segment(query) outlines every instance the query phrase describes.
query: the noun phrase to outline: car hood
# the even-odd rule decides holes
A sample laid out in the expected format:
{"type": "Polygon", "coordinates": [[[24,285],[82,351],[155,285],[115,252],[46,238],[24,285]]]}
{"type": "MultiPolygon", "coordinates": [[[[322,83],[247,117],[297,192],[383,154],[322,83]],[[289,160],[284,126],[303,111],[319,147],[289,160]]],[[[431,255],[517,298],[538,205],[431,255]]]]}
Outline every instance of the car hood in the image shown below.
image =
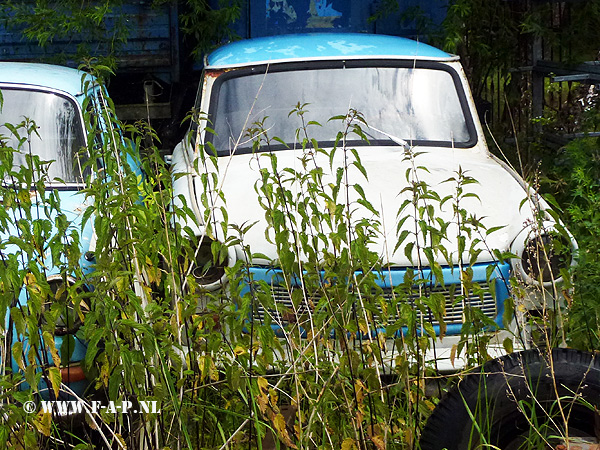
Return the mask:
{"type": "MultiPolygon", "coordinates": [[[[67,186],[59,185],[46,187],[47,191],[54,188],[56,194],[60,200],[60,213],[64,214],[68,222],[70,222],[70,228],[77,230],[80,237],[80,247],[83,253],[89,250],[93,244],[94,238],[93,228],[91,220],[86,223],[84,229],[81,229],[82,221],[84,212],[88,205],[85,196],[80,190],[80,186],[67,186]]],[[[56,210],[51,210],[48,206],[44,204],[39,194],[34,191],[30,191],[31,207],[32,219],[50,220],[54,224],[58,214],[56,210]]],[[[11,237],[19,239],[21,233],[14,224],[15,220],[27,216],[17,208],[14,212],[8,212],[10,220],[5,229],[0,232],[0,236],[3,242],[7,242],[11,237]]],[[[45,263],[48,276],[57,272],[57,268],[51,266],[50,249],[46,247],[45,251],[47,259],[45,263]]],[[[5,253],[10,253],[21,252],[14,239],[5,248],[5,253]]],[[[85,272],[90,263],[82,257],[81,261],[85,272]]],[[[57,231],[53,228],[52,232],[53,234],[57,231]]]]}
{"type": "MultiPolygon", "coordinates": [[[[448,179],[457,178],[459,171],[477,182],[462,186],[463,194],[470,193],[459,201],[459,207],[479,219],[485,228],[503,227],[487,235],[483,228],[471,235],[471,239],[480,239],[478,262],[493,261],[492,249],[508,250],[515,237],[534,221],[535,213],[527,200],[528,190],[521,178],[513,171],[494,157],[479,149],[415,148],[411,159],[401,147],[392,146],[358,148],[357,153],[367,175],[367,180],[356,165],[350,165],[348,171],[348,185],[360,185],[367,199],[379,214],[375,214],[356,202],[359,198],[356,188],[347,189],[353,223],[363,218],[379,224],[379,231],[370,248],[379,253],[384,263],[396,266],[414,266],[418,256],[425,257],[424,253],[419,255],[417,247],[424,245],[423,236],[415,237],[419,213],[412,203],[406,206],[406,200],[411,201],[413,197],[411,187],[417,182],[438,194],[439,198],[456,195],[457,183],[448,179]],[[401,245],[397,246],[398,238],[405,229],[409,234],[401,245]],[[409,252],[406,247],[409,242],[419,243],[409,252]],[[409,217],[398,226],[405,216],[409,217]]],[[[217,207],[225,205],[229,223],[240,226],[255,223],[243,236],[243,242],[255,253],[260,253],[273,260],[277,260],[276,247],[265,238],[270,232],[264,210],[260,205],[256,187],[261,179],[260,169],[270,169],[269,153],[243,154],[218,158],[218,190],[222,190],[226,204],[215,203],[215,219],[222,222],[223,216],[217,207]]],[[[452,256],[452,263],[458,263],[458,227],[452,199],[441,205],[439,201],[421,199],[416,206],[432,205],[435,217],[440,219],[429,224],[441,229],[444,222],[451,222],[441,243],[452,256]]],[[[174,172],[193,174],[175,179],[175,195],[181,194],[189,200],[193,198],[192,189],[197,193],[203,192],[201,177],[195,175],[189,162],[192,158],[179,147],[173,154],[174,172]]],[[[331,163],[327,157],[316,157],[315,162],[324,172],[323,185],[326,193],[338,167],[344,167],[343,152],[339,149],[331,163]]],[[[302,151],[286,150],[275,152],[278,170],[288,167],[301,172],[302,151]]],[[[295,195],[307,195],[299,185],[286,184],[295,195]]],[[[221,231],[217,226],[215,238],[224,239],[221,231]]],[[[437,262],[444,265],[449,263],[440,255],[437,262]]],[[[343,203],[346,195],[342,194],[336,203],[343,203]]],[[[327,207],[324,202],[319,209],[326,211],[327,207]]],[[[273,263],[260,260],[253,263],[273,263]]],[[[470,258],[467,254],[463,254],[463,260],[470,258]]],[[[354,159],[349,151],[349,162],[354,159]]],[[[202,233],[201,226],[196,231],[202,233]]]]}

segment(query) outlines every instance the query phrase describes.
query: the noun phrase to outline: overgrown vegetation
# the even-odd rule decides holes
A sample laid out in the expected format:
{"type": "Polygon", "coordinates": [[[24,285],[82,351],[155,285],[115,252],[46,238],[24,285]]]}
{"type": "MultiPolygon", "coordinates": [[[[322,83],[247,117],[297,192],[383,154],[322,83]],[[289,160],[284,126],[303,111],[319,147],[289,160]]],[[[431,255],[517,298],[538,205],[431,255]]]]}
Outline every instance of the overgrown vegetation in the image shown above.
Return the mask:
{"type": "MultiPolygon", "coordinates": [[[[413,448],[437,398],[425,396],[426,380],[438,380],[434,364],[423,361],[431,343],[427,338],[445,334],[447,309],[469,302],[455,352],[466,358],[470,368],[487,360],[488,343],[485,331],[497,325],[477,307],[478,299],[494,294],[495,265],[487,267],[483,279],[473,280],[474,259],[483,251],[491,252],[499,265],[509,256],[485,247],[486,236],[497,231],[467,213],[462,202],[474,193],[477,181],[459,170],[446,184],[449,194],[443,196],[425,182],[415,149],[405,148],[405,160],[411,167],[398,194],[407,198],[396,220],[416,222],[415,230],[399,229],[393,246],[402,249],[415,266],[400,279],[387,284],[388,268],[371,247],[388,226],[360,185],[347,183],[348,172],[360,173],[366,184],[369,178],[357,152],[345,143],[350,135],[364,139],[365,120],[356,110],[332,119],[341,125],[335,147],[327,150],[311,139],[311,128],[318,127],[305,105],[295,107],[301,152],[295,170],[280,165],[275,152],[256,153],[255,159],[263,178],[254,186],[269,226],[267,237],[278,248],[278,260],[269,262],[291,300],[285,309],[273,299],[272,272],[261,277],[251,269],[253,261],[264,260],[244,238],[254,224],[228,224],[227,203],[218,185],[219,164],[211,149],[200,146],[196,174],[205,189],[199,194],[202,211],[173,201],[171,175],[157,149],[145,138],[153,132],[144,122],[126,126],[115,120],[108,100],[103,98],[104,121],[87,112],[89,168],[94,175],[83,192],[89,204],[84,216],[97,235],[93,273],[80,267],[79,233],[63,210],[55,190],[46,189],[45,162],[29,157],[27,165],[14,169],[12,153],[27,150],[27,137],[35,133],[35,124],[29,121],[10,129],[21,137],[19,149],[3,147],[0,161],[1,189],[0,226],[14,236],[0,247],[1,311],[11,311],[3,337],[2,416],[0,443],[13,448],[55,447],[59,438],[85,449],[100,441],[117,448],[257,448],[263,447],[368,449],[413,448]],[[28,414],[21,408],[25,401],[38,400],[37,390],[43,380],[55,394],[60,385],[59,365],[68,360],[75,343],[67,337],[57,349],[54,332],[64,310],[84,320],[75,338],[87,343],[85,365],[95,397],[104,402],[158,400],[161,413],[87,415],[86,424],[72,436],[46,413],[28,414]],[[62,276],[80,280],[65,293],[51,291],[44,269],[49,258],[62,276]],[[442,295],[433,288],[445,285],[440,259],[452,267],[459,265],[458,281],[442,295]],[[218,280],[222,270],[230,282],[215,291],[203,290],[201,280],[218,280]],[[137,155],[131,148],[142,149],[144,177],[125,162],[137,155]],[[243,252],[232,267],[225,264],[234,245],[243,252]],[[438,213],[443,204],[454,212],[447,222],[438,213]],[[97,133],[101,122],[109,126],[108,140],[97,133]],[[204,237],[199,241],[190,222],[200,225],[204,237]],[[458,248],[449,247],[449,232],[457,237],[458,248]],[[27,292],[27,304],[16,303],[21,291],[27,292]],[[356,211],[369,211],[369,221],[356,211]]],[[[591,139],[569,144],[557,173],[567,220],[582,249],[568,318],[566,338],[570,345],[589,350],[598,349],[598,218],[598,176],[596,162],[597,140],[591,139]]],[[[248,129],[256,150],[266,150],[277,139],[256,123],[248,129]]],[[[513,348],[521,336],[518,332],[502,343],[507,351],[513,348]]],[[[520,304],[507,306],[504,323],[510,323],[520,304]]],[[[471,35],[469,43],[486,53],[485,45],[471,35]]],[[[472,63],[472,67],[491,70],[489,65],[472,63]]],[[[455,8],[477,6],[457,1],[455,8]]],[[[551,335],[550,345],[560,340],[558,333],[551,335]]],[[[494,15],[502,29],[510,25],[494,15]]],[[[485,73],[473,77],[485,84],[485,73]]]]}
{"type": "Polygon", "coordinates": [[[578,348],[593,351],[599,349],[597,331],[600,305],[595,287],[599,276],[596,245],[598,233],[596,213],[598,200],[597,139],[589,137],[573,138],[598,131],[599,118],[597,85],[592,82],[551,82],[550,76],[544,80],[543,116],[534,118],[531,112],[531,82],[529,77],[516,77],[516,73],[509,71],[529,61],[537,38],[543,47],[539,58],[559,62],[566,67],[597,59],[597,48],[591,38],[600,19],[600,3],[596,1],[580,3],[563,3],[543,2],[530,7],[518,3],[457,1],[452,3],[445,26],[447,48],[460,54],[464,62],[476,68],[471,77],[476,93],[488,91],[487,98],[496,103],[497,110],[507,113],[512,109],[512,116],[501,116],[494,129],[497,138],[508,132],[516,137],[520,146],[522,169],[530,179],[542,179],[541,192],[553,195],[555,208],[563,211],[562,217],[580,245],[579,261],[573,275],[575,284],[569,320],[569,344],[578,348]],[[515,125],[518,115],[528,117],[531,122],[524,130],[515,125]],[[494,90],[499,94],[494,100],[494,90]],[[560,137],[567,133],[566,140],[560,137]]]}
{"type": "Polygon", "coordinates": [[[543,114],[535,118],[532,109],[532,81],[531,72],[518,70],[533,63],[534,46],[539,45],[538,58],[559,63],[566,68],[597,59],[598,50],[594,37],[600,18],[600,2],[515,2],[458,0],[449,2],[448,15],[440,30],[428,34],[431,40],[448,51],[460,55],[472,87],[482,120],[489,124],[494,138],[490,142],[490,149],[498,154],[498,140],[503,157],[508,157],[525,177],[540,185],[541,194],[551,194],[551,200],[580,245],[579,264],[574,270],[575,287],[570,319],[570,344],[582,349],[597,350],[598,295],[595,288],[598,271],[596,244],[598,235],[596,214],[597,204],[597,138],[573,139],[579,136],[598,131],[598,87],[593,81],[552,82],[550,75],[545,78],[543,92],[543,114]]]}
{"type": "Polygon", "coordinates": [[[561,204],[565,205],[564,212],[571,230],[578,240],[581,249],[578,264],[574,272],[576,283],[569,319],[570,333],[570,344],[578,348],[589,350],[597,350],[600,346],[598,331],[598,322],[600,318],[600,304],[597,290],[598,280],[600,276],[599,267],[600,250],[598,244],[599,229],[598,216],[599,188],[598,155],[599,147],[597,138],[589,137],[572,141],[561,151],[555,167],[552,172],[553,186],[561,204]]]}
{"type": "MultiPolygon", "coordinates": [[[[144,148],[148,131],[143,123],[125,127],[116,120],[106,97],[85,115],[89,133],[87,167],[95,176],[87,179],[85,221],[93,225],[96,238],[92,273],[79,266],[78,232],[61,209],[56,191],[46,189],[45,164],[36,157],[15,170],[10,155],[18,150],[27,153],[27,137],[35,132],[35,124],[27,122],[9,132],[20,134],[19,148],[7,148],[2,162],[3,178],[15,180],[3,188],[3,230],[19,229],[21,233],[3,243],[3,305],[11,312],[4,337],[3,395],[6,414],[0,435],[3,444],[15,448],[51,447],[64,440],[82,449],[99,442],[118,448],[273,448],[412,448],[437,399],[424,396],[428,380],[436,380],[435,361],[426,358],[434,349],[431,339],[445,334],[448,309],[460,308],[463,323],[453,357],[465,358],[468,368],[487,360],[488,330],[497,324],[480,309],[484,297],[495,296],[498,268],[507,256],[485,246],[486,236],[497,231],[467,213],[462,203],[474,194],[477,181],[460,170],[446,182],[443,196],[426,183],[426,169],[419,166],[419,154],[405,146],[406,186],[397,193],[406,199],[398,212],[397,242],[390,243],[414,263],[396,280],[372,245],[385,232],[385,223],[359,183],[349,184],[349,173],[359,174],[365,184],[369,178],[357,151],[345,144],[351,135],[364,139],[365,119],[356,111],[330,119],[341,124],[334,148],[325,150],[311,138],[311,129],[320,125],[310,119],[306,105],[297,105],[299,155],[295,171],[278,163],[277,153],[267,150],[276,141],[258,122],[249,128],[247,137],[254,140],[255,162],[262,176],[255,186],[268,223],[267,237],[277,248],[277,259],[269,261],[266,272],[256,271],[253,263],[266,257],[255,253],[244,237],[254,224],[228,224],[226,202],[218,182],[221,165],[210,149],[197,145],[199,160],[192,176],[201,179],[200,216],[193,206],[172,201],[171,174],[154,147],[144,148]],[[59,366],[69,360],[73,341],[66,338],[57,349],[54,332],[60,315],[70,311],[83,322],[73,339],[87,343],[84,364],[93,398],[103,402],[158,401],[160,413],[124,414],[108,410],[88,414],[72,436],[47,413],[25,414],[23,402],[37,400],[41,381],[46,380],[51,400],[61,388],[59,366]],[[45,268],[56,266],[63,278],[76,277],[66,296],[49,288],[45,268]],[[131,148],[144,149],[144,178],[128,161],[136,160],[131,148]],[[204,290],[206,279],[217,280],[222,269],[230,281],[216,290],[204,290]],[[474,276],[480,252],[490,252],[496,260],[474,276]],[[290,300],[285,306],[274,298],[274,279],[290,300]],[[232,247],[240,248],[243,256],[227,266],[232,247]],[[450,220],[442,218],[439,212],[444,204],[454,211],[450,220]],[[45,201],[32,204],[29,186],[45,201]],[[23,289],[27,302],[15,303],[23,289]],[[414,229],[401,229],[404,222],[416,224],[414,229]],[[193,226],[201,226],[200,243],[193,226]],[[443,269],[440,260],[456,270],[443,269]],[[16,361],[11,372],[8,357],[16,361]],[[53,264],[43,258],[50,252],[53,264]]],[[[515,334],[503,342],[509,350],[523,335],[515,334]]],[[[513,308],[506,307],[505,323],[512,322],[513,308]]]]}

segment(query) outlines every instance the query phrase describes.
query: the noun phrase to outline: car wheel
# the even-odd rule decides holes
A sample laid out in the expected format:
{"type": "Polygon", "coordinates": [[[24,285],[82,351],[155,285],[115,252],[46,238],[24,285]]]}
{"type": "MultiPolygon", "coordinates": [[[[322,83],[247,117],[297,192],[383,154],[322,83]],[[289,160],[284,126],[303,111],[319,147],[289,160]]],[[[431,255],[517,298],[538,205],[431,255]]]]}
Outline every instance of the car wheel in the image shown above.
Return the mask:
{"type": "Polygon", "coordinates": [[[541,448],[551,449],[573,448],[570,444],[576,443],[585,449],[599,448],[597,444],[600,432],[600,358],[594,355],[570,349],[555,349],[548,351],[534,349],[507,355],[489,362],[465,377],[442,399],[429,418],[421,435],[420,444],[421,450],[459,450],[481,448],[498,448],[503,450],[541,448]]]}

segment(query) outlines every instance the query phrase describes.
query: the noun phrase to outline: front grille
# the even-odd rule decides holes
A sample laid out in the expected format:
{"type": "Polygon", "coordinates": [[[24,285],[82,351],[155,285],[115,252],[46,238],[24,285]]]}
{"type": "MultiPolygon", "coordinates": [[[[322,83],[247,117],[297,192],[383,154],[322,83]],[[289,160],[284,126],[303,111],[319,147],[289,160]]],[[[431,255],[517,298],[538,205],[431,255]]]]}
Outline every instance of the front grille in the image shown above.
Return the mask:
{"type": "MultiPolygon", "coordinates": [[[[460,286],[454,286],[454,296],[448,286],[426,287],[421,294],[415,292],[410,294],[405,301],[414,307],[415,301],[420,296],[426,297],[435,294],[442,294],[445,298],[445,311],[444,322],[448,325],[459,325],[463,323],[463,317],[465,306],[479,308],[486,317],[495,320],[498,313],[496,301],[491,293],[487,282],[478,282],[479,287],[477,295],[471,290],[462,301],[456,297],[460,292],[460,286]]],[[[270,316],[272,323],[283,327],[291,322],[296,322],[295,318],[307,315],[320,300],[320,295],[305,295],[298,307],[294,308],[290,295],[285,286],[277,285],[271,285],[271,292],[275,307],[265,309],[262,304],[256,305],[252,313],[255,320],[263,321],[266,315],[270,316]]],[[[383,288],[383,300],[390,303],[394,297],[394,293],[391,288],[383,288]]],[[[379,313],[372,314],[374,325],[381,325],[381,310],[378,306],[379,313]]],[[[397,315],[390,311],[386,321],[391,324],[397,319],[397,315]]],[[[438,321],[432,320],[433,325],[439,325],[438,321]]],[[[299,289],[296,287],[291,290],[299,289]]]]}

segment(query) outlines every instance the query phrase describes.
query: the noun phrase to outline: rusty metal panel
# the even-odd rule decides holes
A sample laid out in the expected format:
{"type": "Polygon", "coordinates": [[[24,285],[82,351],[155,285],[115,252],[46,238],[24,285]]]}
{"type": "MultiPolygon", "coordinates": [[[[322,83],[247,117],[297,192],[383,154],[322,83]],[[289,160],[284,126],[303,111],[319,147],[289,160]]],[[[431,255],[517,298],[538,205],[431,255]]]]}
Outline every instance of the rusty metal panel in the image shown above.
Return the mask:
{"type": "MultiPolygon", "coordinates": [[[[232,27],[241,38],[259,37],[283,34],[331,31],[332,32],[362,32],[414,37],[423,33],[417,25],[417,21],[439,26],[446,15],[448,0],[399,0],[396,7],[386,10],[381,0],[248,0],[245,5],[240,20],[232,27]],[[375,21],[375,15],[379,10],[381,13],[375,21]]],[[[218,0],[211,0],[213,7],[218,5],[218,0]]]]}

